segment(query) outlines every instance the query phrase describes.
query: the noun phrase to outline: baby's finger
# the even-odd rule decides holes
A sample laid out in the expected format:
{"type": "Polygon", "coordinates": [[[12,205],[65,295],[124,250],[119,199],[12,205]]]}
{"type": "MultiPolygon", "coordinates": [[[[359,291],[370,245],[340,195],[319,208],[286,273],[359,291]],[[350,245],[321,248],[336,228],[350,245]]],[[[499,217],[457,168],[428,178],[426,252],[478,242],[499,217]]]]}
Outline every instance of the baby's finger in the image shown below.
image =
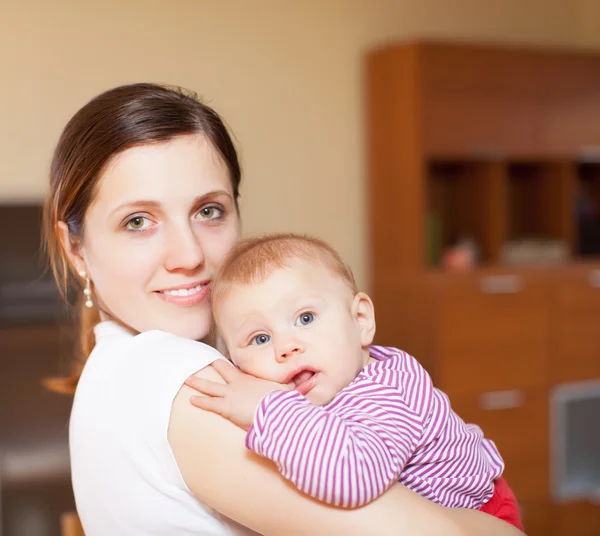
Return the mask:
{"type": "Polygon", "coordinates": [[[240,374],[239,370],[227,361],[220,359],[216,359],[212,364],[213,369],[217,371],[224,380],[228,383],[232,381],[240,374]]]}
{"type": "Polygon", "coordinates": [[[195,376],[192,376],[185,380],[185,384],[194,389],[206,395],[214,397],[221,397],[225,396],[226,392],[227,386],[222,384],[217,383],[207,380],[199,378],[195,376]]]}
{"type": "Polygon", "coordinates": [[[224,405],[223,400],[219,398],[214,398],[202,396],[192,395],[190,398],[190,403],[196,407],[208,411],[221,415],[223,415],[224,405]]]}

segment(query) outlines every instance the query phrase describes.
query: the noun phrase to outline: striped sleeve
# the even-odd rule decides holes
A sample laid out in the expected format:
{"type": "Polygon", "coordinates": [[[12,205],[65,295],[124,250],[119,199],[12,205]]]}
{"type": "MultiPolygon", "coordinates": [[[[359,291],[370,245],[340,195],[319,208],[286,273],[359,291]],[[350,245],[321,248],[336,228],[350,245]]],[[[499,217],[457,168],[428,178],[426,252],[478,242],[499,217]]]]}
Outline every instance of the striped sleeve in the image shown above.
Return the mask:
{"type": "Polygon", "coordinates": [[[424,417],[412,409],[401,390],[368,377],[361,376],[339,393],[331,403],[324,407],[315,406],[296,391],[275,391],[263,399],[256,412],[254,423],[246,436],[246,444],[249,449],[275,462],[283,476],[305,493],[321,501],[337,506],[351,508],[364,505],[381,495],[396,481],[413,453],[423,434],[424,417]]]}

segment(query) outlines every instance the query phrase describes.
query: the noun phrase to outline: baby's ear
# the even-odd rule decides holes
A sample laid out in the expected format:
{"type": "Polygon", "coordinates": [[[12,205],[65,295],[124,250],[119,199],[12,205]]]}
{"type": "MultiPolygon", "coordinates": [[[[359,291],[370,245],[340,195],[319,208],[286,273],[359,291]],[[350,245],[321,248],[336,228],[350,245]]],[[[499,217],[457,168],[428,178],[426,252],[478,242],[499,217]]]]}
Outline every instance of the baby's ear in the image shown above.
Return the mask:
{"type": "Polygon", "coordinates": [[[360,292],[355,295],[352,306],[352,314],[356,321],[360,331],[361,346],[365,347],[369,346],[373,341],[376,329],[374,307],[373,303],[369,296],[366,293],[360,292]]]}

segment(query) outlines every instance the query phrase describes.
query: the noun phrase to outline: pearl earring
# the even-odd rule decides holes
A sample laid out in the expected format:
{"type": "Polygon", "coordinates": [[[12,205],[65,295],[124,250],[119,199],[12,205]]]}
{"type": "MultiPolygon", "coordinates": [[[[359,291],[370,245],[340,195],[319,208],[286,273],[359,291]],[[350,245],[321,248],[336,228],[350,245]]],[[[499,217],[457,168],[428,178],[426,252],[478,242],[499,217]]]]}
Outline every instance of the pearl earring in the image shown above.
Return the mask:
{"type": "Polygon", "coordinates": [[[91,282],[86,272],[82,270],[79,273],[80,276],[85,279],[86,283],[86,285],[84,289],[83,288],[83,292],[86,298],[85,305],[88,309],[93,307],[93,303],[91,299],[91,282]]]}

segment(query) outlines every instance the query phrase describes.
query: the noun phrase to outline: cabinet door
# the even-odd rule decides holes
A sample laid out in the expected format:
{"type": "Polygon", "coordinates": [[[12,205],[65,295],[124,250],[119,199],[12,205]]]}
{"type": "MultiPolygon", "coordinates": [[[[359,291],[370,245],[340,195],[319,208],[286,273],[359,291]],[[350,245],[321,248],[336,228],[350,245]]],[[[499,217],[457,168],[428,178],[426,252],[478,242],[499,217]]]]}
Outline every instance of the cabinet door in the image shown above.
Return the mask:
{"type": "Polygon", "coordinates": [[[552,515],[552,519],[556,536],[596,536],[600,535],[600,504],[595,504],[587,502],[577,502],[579,503],[559,504],[554,505],[552,515]]]}
{"type": "Polygon", "coordinates": [[[495,157],[509,154],[513,156],[535,154],[534,138],[537,104],[535,97],[518,93],[509,95],[496,91],[453,92],[441,89],[426,95],[423,110],[423,148],[426,155],[434,157],[438,156],[475,157],[495,157]]]}
{"type": "Polygon", "coordinates": [[[442,284],[438,315],[439,333],[437,344],[437,366],[439,387],[447,392],[460,393],[475,393],[543,385],[547,385],[549,337],[549,286],[540,274],[494,273],[483,274],[474,272],[460,275],[446,275],[442,284]]]}
{"type": "Polygon", "coordinates": [[[600,268],[588,267],[570,271],[556,287],[553,337],[554,342],[551,354],[551,380],[556,383],[563,383],[600,378],[600,268]]]}
{"type": "Polygon", "coordinates": [[[534,136],[537,129],[538,113],[538,55],[528,51],[490,47],[446,44],[438,45],[432,43],[423,45],[421,53],[422,62],[420,66],[422,99],[421,105],[423,150],[428,156],[510,154],[515,155],[535,153],[534,136]]]}
{"type": "Polygon", "coordinates": [[[518,501],[545,501],[549,499],[548,402],[548,391],[544,388],[529,388],[464,395],[448,393],[454,410],[465,422],[472,423],[481,427],[486,437],[494,441],[506,465],[504,476],[516,495],[518,501]]]}
{"type": "Polygon", "coordinates": [[[546,56],[540,66],[543,83],[540,88],[539,106],[541,111],[540,116],[539,145],[541,152],[547,154],[585,154],[590,150],[596,158],[600,149],[600,59],[597,55],[585,54],[558,54],[546,56]]]}
{"type": "Polygon", "coordinates": [[[547,501],[543,501],[519,500],[519,504],[521,515],[521,519],[527,536],[550,536],[556,534],[552,531],[551,524],[551,504],[547,501]]]}

